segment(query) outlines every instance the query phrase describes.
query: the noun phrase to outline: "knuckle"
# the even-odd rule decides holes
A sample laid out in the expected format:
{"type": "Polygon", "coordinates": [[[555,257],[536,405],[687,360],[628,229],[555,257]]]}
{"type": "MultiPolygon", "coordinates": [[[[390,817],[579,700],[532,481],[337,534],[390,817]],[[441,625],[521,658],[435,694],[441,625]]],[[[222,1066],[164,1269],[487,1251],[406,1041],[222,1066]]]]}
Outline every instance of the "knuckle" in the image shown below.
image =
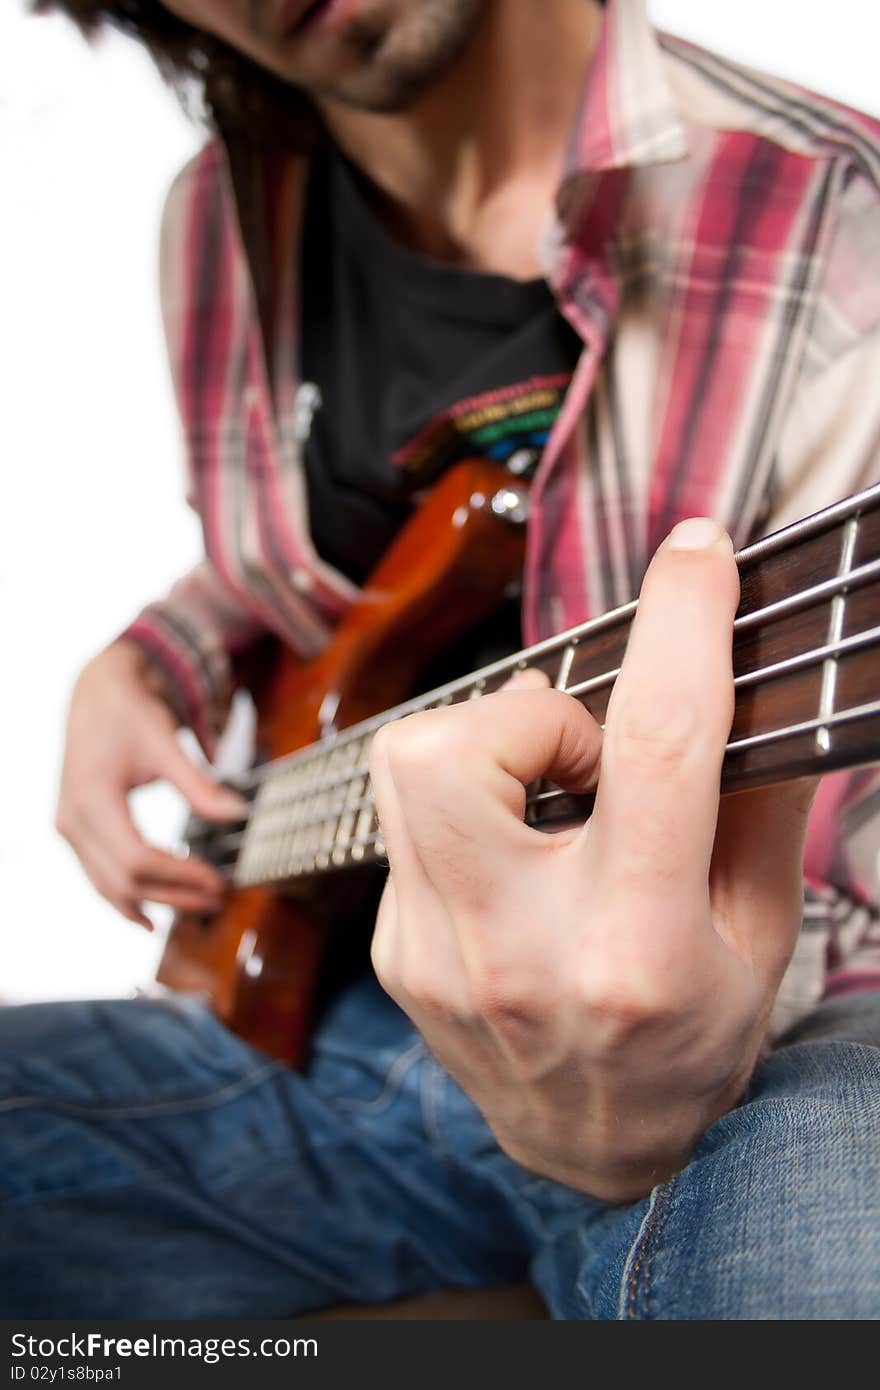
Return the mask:
{"type": "Polygon", "coordinates": [[[616,1044],[647,1028],[661,1023],[670,1014],[670,1002],[658,984],[644,973],[612,971],[603,973],[593,969],[581,985],[581,1004],[593,1026],[598,1025],[607,1042],[616,1044]]]}
{"type": "Polygon", "coordinates": [[[523,1083],[540,1078],[554,1049],[554,998],[542,987],[507,972],[483,970],[471,979],[471,995],[475,1018],[489,1034],[523,1083]]]}
{"type": "Polygon", "coordinates": [[[449,1016],[452,1010],[442,983],[426,964],[410,964],[401,975],[401,987],[406,994],[417,1006],[419,1010],[438,1022],[449,1016]]]}
{"type": "Polygon", "coordinates": [[[474,1008],[478,1016],[495,1031],[503,1036],[518,1039],[526,1035],[530,1038],[545,1016],[539,991],[532,980],[523,979],[502,966],[484,961],[471,971],[470,983],[474,1008]]]}
{"type": "Polygon", "coordinates": [[[461,1022],[461,1010],[454,1008],[450,1000],[445,997],[442,992],[423,978],[417,977],[415,981],[403,985],[407,998],[412,1000],[420,1013],[437,1025],[448,1025],[461,1022]]]}
{"type": "Polygon", "coordinates": [[[380,751],[386,758],[396,784],[404,787],[413,782],[421,782],[427,777],[434,779],[446,769],[456,765],[470,742],[461,720],[446,718],[450,711],[436,710],[415,713],[386,728],[384,746],[380,751]]]}
{"type": "Polygon", "coordinates": [[[396,974],[393,967],[393,955],[386,941],[385,935],[380,929],[374,933],[370,952],[372,967],[380,984],[386,992],[394,996],[397,988],[396,974]]]}
{"type": "Polygon", "coordinates": [[[81,792],[69,791],[60,798],[56,810],[54,823],[57,832],[70,841],[92,816],[94,808],[88,797],[81,792]]]}
{"type": "Polygon", "coordinates": [[[700,735],[701,725],[696,711],[689,701],[683,701],[672,707],[656,705],[652,707],[631,703],[615,711],[615,718],[609,722],[603,753],[605,760],[618,760],[645,770],[674,768],[684,762],[691,753],[700,735]]]}
{"type": "Polygon", "coordinates": [[[465,990],[461,991],[456,982],[437,970],[435,965],[429,957],[408,958],[396,974],[400,997],[438,1028],[456,1028],[467,1025],[475,1014],[465,990]]]}
{"type": "Polygon", "coordinates": [[[132,884],[136,884],[140,881],[148,877],[151,866],[149,853],[145,847],[138,845],[133,845],[124,851],[121,857],[120,864],[128,879],[132,884]]]}

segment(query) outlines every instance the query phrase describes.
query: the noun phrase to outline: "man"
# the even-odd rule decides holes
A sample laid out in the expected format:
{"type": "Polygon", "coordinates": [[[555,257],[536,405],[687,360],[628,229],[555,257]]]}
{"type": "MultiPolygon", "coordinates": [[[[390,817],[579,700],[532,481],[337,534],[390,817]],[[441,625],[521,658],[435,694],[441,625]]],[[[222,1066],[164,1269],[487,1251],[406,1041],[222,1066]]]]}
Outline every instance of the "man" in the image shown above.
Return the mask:
{"type": "Polygon", "coordinates": [[[808,847],[809,912],[804,922],[802,864],[810,791],[799,785],[718,803],[719,767],[731,720],[730,643],[737,587],[732,545],[872,481],[880,455],[876,382],[880,320],[880,161],[875,123],[650,31],[638,3],[579,0],[265,0],[174,0],[169,5],[67,0],[81,20],[111,14],[182,70],[203,73],[221,136],[181,175],[169,198],[162,248],[166,325],[208,558],[82,673],[72,703],[58,820],[99,890],[135,921],[146,899],[211,910],[223,888],[208,866],[160,854],[140,842],[125,809],[128,789],[158,775],[173,781],[202,815],[227,818],[236,804],[181,754],[174,733],[183,720],[211,747],[228,705],[231,655],[270,628],[306,657],[318,650],[420,491],[448,458],[475,448],[467,411],[490,396],[515,402],[496,441],[501,456],[536,463],[522,617],[531,640],[633,596],[656,549],[604,735],[570,699],[527,675],[498,697],[405,720],[375,741],[372,772],[392,869],[372,945],[376,972],[402,1013],[367,973],[340,991],[323,1018],[304,1079],[246,1049],[196,1005],[140,1003],[7,1010],[1,1028],[8,1087],[1,1167],[10,1190],[2,1254],[7,1315],[269,1315],[531,1276],[556,1317],[872,1317],[880,1311],[877,961],[871,901],[830,830],[860,794],[859,827],[870,825],[869,777],[837,779],[823,789],[808,847]],[[585,831],[543,839],[521,825],[523,786],[543,774],[577,790],[598,783],[596,811],[585,831]],[[546,438],[517,426],[539,381],[546,438]],[[772,1052],[770,1014],[780,997],[793,1026],[772,1052]],[[805,968],[821,956],[837,969],[829,989],[805,968]]]}

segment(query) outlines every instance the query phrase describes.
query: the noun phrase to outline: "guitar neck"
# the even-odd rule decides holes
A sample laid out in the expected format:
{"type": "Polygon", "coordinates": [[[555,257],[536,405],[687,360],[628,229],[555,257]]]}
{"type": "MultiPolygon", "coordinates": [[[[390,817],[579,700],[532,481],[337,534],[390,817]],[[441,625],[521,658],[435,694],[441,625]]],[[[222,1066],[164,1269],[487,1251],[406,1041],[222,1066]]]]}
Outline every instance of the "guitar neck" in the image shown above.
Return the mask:
{"type": "MultiPolygon", "coordinates": [[[[876,649],[880,641],[880,485],[856,495],[749,547],[737,556],[742,588],[733,639],[735,712],[722,769],[721,790],[726,793],[880,760],[880,677],[876,649]]],[[[379,726],[410,713],[477,699],[500,688],[515,670],[535,666],[558,688],[579,699],[602,725],[638,604],[633,602],[256,770],[249,813],[240,826],[219,832],[205,826],[192,843],[239,886],[277,886],[383,859],[385,853],[366,768],[372,739],[379,726]]],[[[527,822],[545,830],[587,818],[592,802],[544,784],[528,789],[527,822]]]]}

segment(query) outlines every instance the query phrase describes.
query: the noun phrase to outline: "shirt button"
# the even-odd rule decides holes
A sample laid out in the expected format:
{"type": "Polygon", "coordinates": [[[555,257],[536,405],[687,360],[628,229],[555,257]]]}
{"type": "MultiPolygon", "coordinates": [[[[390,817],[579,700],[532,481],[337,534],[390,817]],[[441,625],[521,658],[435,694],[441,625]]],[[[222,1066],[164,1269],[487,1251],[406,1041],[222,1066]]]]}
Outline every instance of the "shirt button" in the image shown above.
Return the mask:
{"type": "Polygon", "coordinates": [[[313,579],[309,572],[303,567],[296,567],[290,570],[289,575],[290,583],[295,590],[301,593],[310,593],[313,587],[313,579]]]}

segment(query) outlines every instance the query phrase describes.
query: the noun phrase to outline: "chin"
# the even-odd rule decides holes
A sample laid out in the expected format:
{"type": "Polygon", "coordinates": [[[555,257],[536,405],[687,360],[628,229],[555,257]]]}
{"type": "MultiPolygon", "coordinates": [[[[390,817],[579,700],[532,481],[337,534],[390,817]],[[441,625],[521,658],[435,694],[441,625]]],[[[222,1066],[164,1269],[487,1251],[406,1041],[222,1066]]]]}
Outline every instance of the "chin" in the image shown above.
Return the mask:
{"type": "Polygon", "coordinates": [[[315,96],[354,108],[379,114],[395,114],[409,110],[437,79],[377,68],[315,85],[311,90],[315,96]]]}
{"type": "Polygon", "coordinates": [[[484,0],[395,0],[354,9],[351,22],[331,46],[335,51],[325,50],[327,68],[321,73],[318,53],[312,71],[289,75],[291,80],[309,94],[373,112],[392,114],[408,109],[447,72],[467,47],[484,6],[484,0]]]}

